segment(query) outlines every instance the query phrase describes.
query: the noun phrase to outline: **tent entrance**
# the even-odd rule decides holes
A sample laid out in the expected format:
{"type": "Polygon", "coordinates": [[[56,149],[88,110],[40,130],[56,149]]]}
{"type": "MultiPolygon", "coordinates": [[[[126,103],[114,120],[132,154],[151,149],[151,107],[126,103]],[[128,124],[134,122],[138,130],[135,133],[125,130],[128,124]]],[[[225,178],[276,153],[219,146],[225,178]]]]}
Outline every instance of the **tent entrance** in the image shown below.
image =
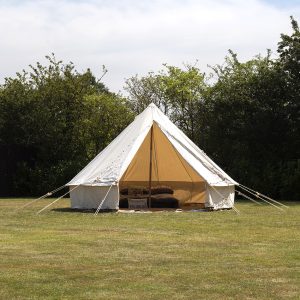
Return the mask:
{"type": "Polygon", "coordinates": [[[206,199],[206,184],[202,177],[190,166],[174,147],[155,122],[154,122],[145,139],[119,182],[120,194],[120,207],[124,208],[128,207],[128,198],[148,198],[148,205],[152,208],[168,208],[203,207],[206,199]]]}

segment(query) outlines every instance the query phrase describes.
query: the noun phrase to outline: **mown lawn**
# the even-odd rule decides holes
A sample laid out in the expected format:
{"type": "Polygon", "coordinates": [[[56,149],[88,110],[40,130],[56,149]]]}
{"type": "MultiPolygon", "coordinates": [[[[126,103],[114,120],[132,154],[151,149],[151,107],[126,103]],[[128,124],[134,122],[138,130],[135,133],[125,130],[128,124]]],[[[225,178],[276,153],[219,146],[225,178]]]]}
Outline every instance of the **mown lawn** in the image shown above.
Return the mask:
{"type": "MultiPolygon", "coordinates": [[[[15,208],[25,203],[29,199],[0,199],[0,299],[283,299],[300,299],[300,204],[285,202],[291,207],[283,213],[270,206],[260,206],[245,202],[238,203],[236,207],[242,212],[239,216],[234,211],[173,213],[169,212],[146,214],[118,214],[108,213],[95,216],[89,213],[48,210],[39,215],[34,214],[51,200],[44,200],[17,213],[13,212],[15,208]]],[[[68,207],[70,202],[66,199],[58,203],[56,207],[68,207]]]]}

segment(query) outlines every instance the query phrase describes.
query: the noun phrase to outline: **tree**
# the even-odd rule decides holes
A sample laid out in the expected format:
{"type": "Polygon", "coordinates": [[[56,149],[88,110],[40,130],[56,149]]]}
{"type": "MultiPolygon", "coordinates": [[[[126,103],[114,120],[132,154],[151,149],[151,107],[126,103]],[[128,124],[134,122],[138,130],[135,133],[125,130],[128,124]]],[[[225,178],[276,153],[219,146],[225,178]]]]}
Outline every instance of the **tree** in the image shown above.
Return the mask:
{"type": "Polygon", "coordinates": [[[235,178],[242,183],[276,196],[279,194],[278,177],[278,163],[286,158],[289,125],[286,117],[285,104],[285,88],[282,73],[276,62],[270,58],[270,51],[265,57],[259,56],[245,63],[239,62],[235,53],[231,52],[225,64],[214,68],[217,75],[217,82],[211,87],[207,102],[208,110],[206,116],[206,123],[210,125],[202,132],[205,138],[203,142],[208,153],[235,178]]]}
{"type": "Polygon", "coordinates": [[[271,59],[270,52],[264,57],[259,56],[245,63],[239,62],[235,53],[231,52],[224,65],[213,68],[217,77],[217,82],[211,87],[207,103],[209,108],[206,121],[208,125],[207,130],[203,129],[204,143],[207,151],[239,181],[260,190],[282,199],[299,199],[300,193],[300,122],[300,34],[297,22],[291,17],[293,31],[291,35],[282,34],[278,47],[279,59],[271,59]]]}
{"type": "Polygon", "coordinates": [[[195,66],[189,65],[185,65],[185,69],[181,69],[177,67],[171,66],[165,64],[163,69],[156,74],[151,72],[146,76],[140,78],[136,76],[131,78],[126,81],[125,89],[129,94],[129,98],[134,110],[138,113],[144,109],[152,102],[162,109],[162,111],[170,117],[172,121],[180,127],[188,136],[194,140],[198,137],[197,133],[201,121],[198,117],[202,101],[207,89],[205,81],[205,74],[201,73],[199,69],[195,66]]]}
{"type": "Polygon", "coordinates": [[[291,16],[291,23],[293,31],[291,35],[281,34],[281,40],[278,44],[278,50],[279,58],[278,63],[284,74],[285,84],[285,91],[286,93],[285,98],[286,102],[285,107],[287,117],[289,124],[289,130],[287,134],[289,139],[287,143],[288,153],[287,159],[282,164],[282,175],[285,185],[284,183],[282,194],[291,196],[295,199],[299,199],[300,195],[300,184],[299,186],[300,178],[300,33],[297,21],[291,16]]]}
{"type": "Polygon", "coordinates": [[[281,40],[278,45],[279,59],[272,59],[270,50],[265,57],[260,55],[246,62],[240,62],[234,52],[230,51],[223,65],[218,65],[212,68],[214,80],[209,85],[205,76],[198,68],[189,65],[183,70],[179,68],[165,65],[165,69],[156,74],[152,72],[146,76],[140,78],[136,76],[127,81],[126,88],[129,93],[129,98],[135,111],[143,110],[150,102],[156,103],[186,134],[212,157],[215,161],[238,181],[276,197],[292,199],[299,199],[300,193],[300,132],[300,107],[300,34],[297,22],[292,18],[293,33],[289,35],[281,35],[281,40]]]}
{"type": "Polygon", "coordinates": [[[0,89],[0,153],[2,158],[0,167],[0,171],[4,178],[0,188],[2,195],[34,195],[63,184],[69,180],[116,135],[121,131],[121,127],[126,126],[131,120],[133,115],[124,99],[108,91],[106,87],[94,77],[90,70],[79,74],[72,63],[65,64],[61,61],[57,61],[53,55],[47,57],[49,65],[45,66],[38,63],[34,66],[30,66],[30,72],[17,73],[16,78],[6,78],[5,82],[0,89]],[[104,127],[101,118],[115,118],[110,124],[121,124],[118,126],[104,127]],[[102,140],[95,140],[100,137],[94,133],[101,132],[102,140]]]}
{"type": "Polygon", "coordinates": [[[128,124],[132,122],[134,115],[133,111],[129,108],[129,104],[126,99],[112,93],[110,94],[95,94],[84,96],[84,107],[83,111],[84,115],[83,122],[81,123],[84,143],[85,143],[86,152],[86,156],[89,161],[91,159],[109,144],[128,124]]]}

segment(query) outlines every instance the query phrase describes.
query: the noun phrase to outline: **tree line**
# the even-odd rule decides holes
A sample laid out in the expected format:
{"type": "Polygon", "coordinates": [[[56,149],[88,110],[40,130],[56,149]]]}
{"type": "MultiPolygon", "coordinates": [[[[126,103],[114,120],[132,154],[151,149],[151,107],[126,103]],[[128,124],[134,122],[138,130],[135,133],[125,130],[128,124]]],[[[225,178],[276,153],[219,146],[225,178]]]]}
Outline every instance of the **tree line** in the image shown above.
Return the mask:
{"type": "Polygon", "coordinates": [[[0,87],[0,171],[2,180],[0,182],[0,196],[36,196],[66,183],[98,153],[114,139],[149,103],[153,102],[202,149],[231,176],[239,182],[280,199],[300,200],[300,31],[296,20],[291,18],[292,31],[290,35],[282,34],[278,44],[276,57],[268,50],[265,56],[259,55],[246,62],[240,62],[237,54],[230,50],[223,64],[210,67],[211,72],[206,74],[199,69],[196,64],[186,64],[181,68],[165,64],[159,72],[151,72],[144,76],[134,76],[125,81],[126,96],[111,92],[89,69],[84,72],[78,72],[73,64],[57,61],[54,55],[47,56],[48,62],[46,66],[39,64],[29,66],[29,71],[22,71],[13,78],[5,78],[5,82],[0,87]]]}

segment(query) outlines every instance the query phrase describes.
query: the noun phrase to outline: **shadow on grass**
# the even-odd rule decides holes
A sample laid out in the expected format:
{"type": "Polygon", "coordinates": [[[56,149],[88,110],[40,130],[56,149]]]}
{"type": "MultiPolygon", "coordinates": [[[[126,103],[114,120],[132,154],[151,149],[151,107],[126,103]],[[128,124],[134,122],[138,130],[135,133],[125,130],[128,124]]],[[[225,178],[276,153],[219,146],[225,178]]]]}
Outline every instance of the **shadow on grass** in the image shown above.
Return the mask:
{"type": "MultiPolygon", "coordinates": [[[[74,213],[90,213],[94,214],[96,211],[96,209],[81,209],[65,207],[63,208],[57,208],[51,209],[51,211],[58,212],[69,213],[67,212],[74,213]]],[[[192,209],[180,210],[183,212],[213,212],[220,211],[231,210],[231,208],[225,208],[223,209],[217,210],[215,211],[211,209],[192,209]]],[[[164,208],[166,209],[161,209],[145,210],[147,211],[141,210],[136,210],[135,213],[150,212],[154,213],[157,212],[157,213],[162,212],[174,212],[175,214],[176,210],[174,209],[170,209],[164,208]]],[[[101,213],[116,213],[119,211],[116,209],[105,209],[99,211],[99,215],[101,213]]],[[[131,212],[133,211],[129,209],[125,209],[121,211],[126,211],[131,212]]]]}
{"type": "MultiPolygon", "coordinates": [[[[93,215],[96,211],[96,209],[79,209],[71,208],[65,207],[67,208],[55,208],[50,211],[60,212],[67,213],[65,212],[76,213],[93,213],[93,215]]],[[[112,213],[118,211],[116,210],[100,210],[99,213],[112,213]]]]}

